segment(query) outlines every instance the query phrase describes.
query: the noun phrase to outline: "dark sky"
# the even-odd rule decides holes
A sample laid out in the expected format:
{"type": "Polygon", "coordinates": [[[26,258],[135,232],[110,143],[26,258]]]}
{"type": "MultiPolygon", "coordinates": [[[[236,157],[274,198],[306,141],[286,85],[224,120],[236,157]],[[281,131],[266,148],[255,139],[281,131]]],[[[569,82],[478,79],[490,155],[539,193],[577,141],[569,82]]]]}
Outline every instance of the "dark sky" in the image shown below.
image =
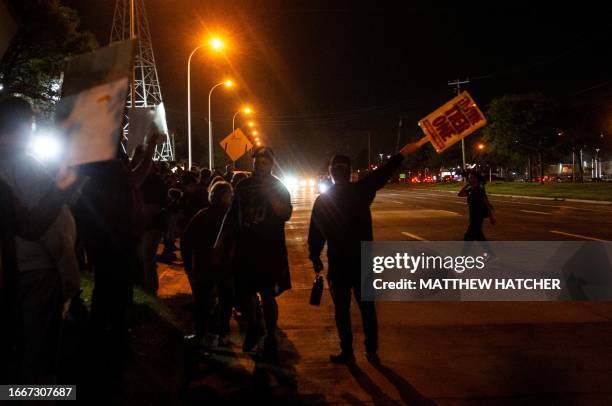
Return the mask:
{"type": "MultiPolygon", "coordinates": [[[[226,59],[204,51],[197,54],[192,63],[192,100],[194,133],[202,146],[206,144],[207,95],[210,86],[229,75],[238,81],[238,89],[230,92],[220,89],[214,94],[213,113],[217,141],[231,130],[231,116],[244,100],[253,103],[265,142],[275,147],[282,160],[295,166],[320,165],[333,152],[344,152],[355,156],[367,146],[367,133],[371,132],[376,152],[390,153],[394,150],[399,115],[403,116],[402,142],[419,137],[416,121],[452,96],[448,80],[470,78],[467,88],[483,108],[494,96],[538,90],[563,99],[598,97],[609,88],[612,75],[611,40],[612,8],[579,2],[566,6],[517,5],[476,7],[464,1],[451,8],[439,6],[383,7],[372,1],[368,7],[329,1],[260,1],[146,0],[155,55],[170,128],[180,138],[186,135],[186,61],[190,52],[207,33],[223,32],[231,41],[226,59]]],[[[71,0],[65,2],[79,11],[83,28],[93,31],[101,45],[108,44],[115,0],[71,0]]],[[[205,150],[196,146],[195,157],[203,163],[205,150]]]]}

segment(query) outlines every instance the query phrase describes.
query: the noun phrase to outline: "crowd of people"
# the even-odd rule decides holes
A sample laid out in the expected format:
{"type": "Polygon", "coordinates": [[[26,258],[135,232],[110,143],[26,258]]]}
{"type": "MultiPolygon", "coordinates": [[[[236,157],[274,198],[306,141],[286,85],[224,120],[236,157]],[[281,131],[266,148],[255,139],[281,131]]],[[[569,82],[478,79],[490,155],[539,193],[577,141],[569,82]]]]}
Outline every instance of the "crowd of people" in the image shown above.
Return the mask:
{"type": "Polygon", "coordinates": [[[36,116],[29,102],[19,96],[0,99],[0,230],[1,234],[0,313],[3,333],[0,340],[2,382],[51,384],[57,381],[58,357],[64,321],[76,307],[84,308],[81,296],[81,272],[93,273],[94,285],[89,314],[86,321],[88,341],[97,349],[97,358],[117,365],[130,353],[129,316],[135,285],[154,295],[158,289],[157,261],[175,262],[178,242],[195,301],[196,340],[203,346],[213,333],[221,335],[218,345],[223,345],[227,337],[232,310],[237,309],[248,325],[244,350],[252,351],[262,336],[267,333],[266,348],[270,353],[276,348],[275,331],[277,318],[276,296],[291,286],[284,237],[284,225],[292,211],[289,193],[273,174],[274,154],[268,147],[254,150],[254,172],[250,178],[246,172],[234,172],[229,165],[221,172],[152,160],[160,134],[148,134],[146,144],[136,148],[130,158],[119,146],[116,159],[66,168],[60,161],[44,162],[29,150],[29,144],[34,135],[36,116]],[[265,330],[262,326],[262,308],[265,314],[265,330]]]}
{"type": "MultiPolygon", "coordinates": [[[[273,361],[277,354],[278,296],[292,287],[285,238],[285,224],[293,213],[289,191],[272,173],[276,161],[274,153],[268,146],[253,149],[253,173],[235,172],[228,165],[224,173],[152,160],[159,134],[148,134],[146,144],[137,148],[130,159],[118,146],[118,159],[85,164],[75,168],[45,164],[26,152],[35,116],[29,102],[11,96],[0,100],[0,230],[1,244],[0,313],[4,333],[0,335],[2,356],[2,382],[51,384],[56,381],[58,353],[63,322],[80,300],[80,274],[85,269],[93,273],[94,285],[87,328],[102,358],[121,360],[129,350],[129,313],[135,285],[154,295],[158,289],[157,261],[175,262],[179,248],[194,298],[195,342],[203,347],[232,345],[229,336],[231,315],[238,315],[246,326],[241,348],[252,353],[263,339],[262,356],[273,361]]],[[[341,351],[329,358],[334,363],[354,362],[350,309],[351,296],[355,296],[364,324],[366,356],[372,362],[378,362],[378,327],[374,302],[361,300],[360,242],[372,240],[371,206],[377,191],[385,185],[407,156],[418,149],[417,144],[407,144],[397,155],[359,181],[351,182],[351,159],[339,154],[330,159],[329,172],[334,184],[314,202],[308,237],[310,258],[317,276],[324,268],[321,255],[326,244],[329,268],[327,276],[333,301],[341,351]]],[[[493,213],[479,178],[474,177],[459,195],[468,197],[472,219],[465,239],[482,239],[482,221],[493,213]]]]}

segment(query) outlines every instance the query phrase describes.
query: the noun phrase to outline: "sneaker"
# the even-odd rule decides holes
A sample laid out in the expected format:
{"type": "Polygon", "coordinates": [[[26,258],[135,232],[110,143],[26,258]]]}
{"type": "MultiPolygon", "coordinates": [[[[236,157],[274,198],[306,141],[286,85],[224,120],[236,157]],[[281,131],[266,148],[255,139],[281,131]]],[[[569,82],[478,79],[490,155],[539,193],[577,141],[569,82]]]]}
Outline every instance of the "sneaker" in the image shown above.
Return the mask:
{"type": "Polygon", "coordinates": [[[366,352],[365,356],[368,362],[373,365],[379,365],[382,363],[381,362],[380,358],[376,352],[366,352]]]}
{"type": "Polygon", "coordinates": [[[330,361],[335,364],[343,364],[350,365],[355,363],[355,357],[353,353],[351,352],[345,352],[343,351],[338,354],[330,355],[330,361]]]}

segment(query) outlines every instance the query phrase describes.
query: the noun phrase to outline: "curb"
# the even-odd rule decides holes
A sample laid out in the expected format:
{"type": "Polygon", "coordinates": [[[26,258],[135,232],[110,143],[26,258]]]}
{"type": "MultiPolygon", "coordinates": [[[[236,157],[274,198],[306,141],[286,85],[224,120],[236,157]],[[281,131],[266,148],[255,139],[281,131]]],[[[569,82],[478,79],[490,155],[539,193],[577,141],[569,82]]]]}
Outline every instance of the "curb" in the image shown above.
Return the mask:
{"type": "MultiPolygon", "coordinates": [[[[543,200],[547,201],[568,202],[584,203],[604,205],[612,205],[612,201],[594,200],[579,199],[567,198],[551,197],[529,196],[518,195],[498,194],[494,194],[488,193],[488,197],[489,196],[525,199],[534,200],[543,200]]],[[[454,191],[443,190],[433,190],[435,191],[451,193],[458,193],[454,191]]]]}

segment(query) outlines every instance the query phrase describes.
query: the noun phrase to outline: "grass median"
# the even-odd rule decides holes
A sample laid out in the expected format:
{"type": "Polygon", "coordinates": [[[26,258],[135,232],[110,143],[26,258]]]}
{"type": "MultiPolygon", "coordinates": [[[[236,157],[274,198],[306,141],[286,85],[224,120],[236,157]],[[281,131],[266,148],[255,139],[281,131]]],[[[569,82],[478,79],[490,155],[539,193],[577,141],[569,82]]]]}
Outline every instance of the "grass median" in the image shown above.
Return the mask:
{"type": "MultiPolygon", "coordinates": [[[[495,181],[486,184],[488,194],[499,194],[520,196],[541,197],[559,199],[576,199],[606,201],[612,201],[612,182],[592,183],[544,183],[510,182],[495,181]]],[[[399,187],[439,190],[459,191],[464,184],[460,182],[452,183],[426,184],[410,184],[402,185],[399,187]]]]}

